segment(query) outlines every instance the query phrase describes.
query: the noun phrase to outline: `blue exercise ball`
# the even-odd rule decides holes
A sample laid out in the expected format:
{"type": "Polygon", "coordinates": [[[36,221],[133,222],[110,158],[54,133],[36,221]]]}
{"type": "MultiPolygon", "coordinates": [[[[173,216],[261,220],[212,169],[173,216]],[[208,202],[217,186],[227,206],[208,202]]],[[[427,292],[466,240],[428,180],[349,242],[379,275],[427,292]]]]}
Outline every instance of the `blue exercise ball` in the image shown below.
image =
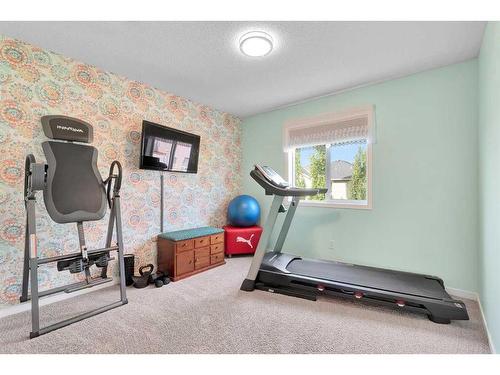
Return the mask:
{"type": "Polygon", "coordinates": [[[240,195],[231,200],[228,206],[227,213],[227,218],[230,225],[240,227],[248,227],[253,226],[257,224],[260,218],[260,207],[256,199],[251,196],[247,195],[240,195]]]}

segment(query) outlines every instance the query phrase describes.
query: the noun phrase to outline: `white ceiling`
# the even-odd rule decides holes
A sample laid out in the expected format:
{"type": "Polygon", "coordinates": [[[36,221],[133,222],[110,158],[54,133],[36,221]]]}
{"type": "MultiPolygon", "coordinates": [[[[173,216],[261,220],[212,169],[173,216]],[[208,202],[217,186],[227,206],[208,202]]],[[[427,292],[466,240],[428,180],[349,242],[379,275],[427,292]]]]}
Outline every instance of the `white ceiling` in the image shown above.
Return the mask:
{"type": "Polygon", "coordinates": [[[0,34],[14,37],[127,77],[243,117],[270,110],[296,102],[349,88],[402,76],[474,58],[479,53],[485,22],[0,22],[0,34]],[[271,54],[262,58],[249,58],[240,53],[237,43],[239,36],[250,30],[264,30],[273,36],[276,46],[271,54]]]}

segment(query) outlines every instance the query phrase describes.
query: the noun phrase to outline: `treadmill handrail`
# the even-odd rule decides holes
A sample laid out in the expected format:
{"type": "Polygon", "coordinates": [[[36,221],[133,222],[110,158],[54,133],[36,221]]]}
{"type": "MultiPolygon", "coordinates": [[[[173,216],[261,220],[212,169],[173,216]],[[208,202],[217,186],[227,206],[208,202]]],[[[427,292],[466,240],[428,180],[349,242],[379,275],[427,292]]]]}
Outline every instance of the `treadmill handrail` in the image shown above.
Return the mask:
{"type": "Polygon", "coordinates": [[[273,184],[265,178],[262,174],[258,169],[255,169],[250,172],[250,176],[261,186],[264,188],[266,195],[274,195],[290,197],[296,197],[313,196],[322,193],[326,193],[328,189],[322,188],[314,188],[280,187],[273,184]]]}

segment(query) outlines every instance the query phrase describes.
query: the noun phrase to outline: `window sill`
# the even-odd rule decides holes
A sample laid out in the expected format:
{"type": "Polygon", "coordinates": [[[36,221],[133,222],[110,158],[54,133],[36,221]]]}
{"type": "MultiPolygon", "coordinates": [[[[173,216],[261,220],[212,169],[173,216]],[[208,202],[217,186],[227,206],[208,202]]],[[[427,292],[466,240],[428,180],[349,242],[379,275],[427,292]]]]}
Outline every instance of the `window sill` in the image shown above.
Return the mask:
{"type": "Polygon", "coordinates": [[[337,201],[323,201],[305,200],[301,200],[299,205],[303,207],[321,207],[325,208],[348,209],[352,209],[371,210],[373,206],[366,201],[356,202],[358,201],[347,201],[343,202],[337,201]]]}

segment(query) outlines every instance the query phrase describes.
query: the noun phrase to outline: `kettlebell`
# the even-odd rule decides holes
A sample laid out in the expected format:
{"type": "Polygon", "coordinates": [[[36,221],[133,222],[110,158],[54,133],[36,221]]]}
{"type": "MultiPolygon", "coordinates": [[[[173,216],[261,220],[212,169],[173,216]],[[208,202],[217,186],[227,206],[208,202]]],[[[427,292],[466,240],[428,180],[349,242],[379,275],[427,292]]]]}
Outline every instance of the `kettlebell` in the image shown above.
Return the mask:
{"type": "Polygon", "coordinates": [[[149,280],[152,273],[155,267],[151,264],[147,264],[149,265],[142,266],[139,268],[139,272],[140,276],[132,276],[133,281],[134,279],[134,284],[133,284],[135,288],[144,288],[149,284],[149,280]]]}

